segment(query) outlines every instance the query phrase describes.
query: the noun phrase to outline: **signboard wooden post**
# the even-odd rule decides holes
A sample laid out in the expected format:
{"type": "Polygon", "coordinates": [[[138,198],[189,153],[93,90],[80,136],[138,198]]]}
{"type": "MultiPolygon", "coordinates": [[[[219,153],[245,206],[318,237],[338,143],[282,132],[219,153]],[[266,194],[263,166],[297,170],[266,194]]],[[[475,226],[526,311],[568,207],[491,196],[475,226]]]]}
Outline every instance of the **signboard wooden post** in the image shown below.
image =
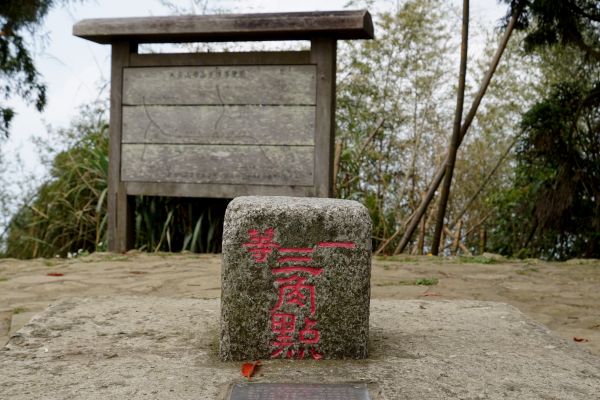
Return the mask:
{"type": "Polygon", "coordinates": [[[99,43],[112,45],[108,218],[109,251],[124,252],[133,246],[134,195],[231,198],[242,195],[278,195],[328,197],[332,196],[336,46],[337,39],[373,39],[373,26],[368,11],[321,12],[101,19],[83,20],[74,25],[72,34],[99,43]],[[216,42],[227,41],[264,41],[269,40],[310,40],[310,51],[155,54],[138,54],[137,47],[140,43],[216,42]]]}

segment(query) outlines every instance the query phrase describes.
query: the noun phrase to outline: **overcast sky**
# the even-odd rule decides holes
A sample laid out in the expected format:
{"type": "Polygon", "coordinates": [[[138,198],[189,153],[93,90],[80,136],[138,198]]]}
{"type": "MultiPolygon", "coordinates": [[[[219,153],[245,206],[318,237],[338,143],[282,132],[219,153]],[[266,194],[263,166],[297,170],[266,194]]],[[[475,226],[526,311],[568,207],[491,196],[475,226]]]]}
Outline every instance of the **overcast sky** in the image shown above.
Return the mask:
{"type": "MultiPolygon", "coordinates": [[[[88,0],[80,4],[72,4],[67,7],[59,7],[51,11],[45,21],[43,30],[46,34],[46,45],[35,53],[36,65],[48,87],[47,95],[48,103],[44,112],[40,113],[18,101],[11,102],[18,114],[13,121],[10,140],[1,146],[6,158],[13,158],[18,154],[24,160],[27,171],[34,172],[38,175],[42,173],[35,146],[31,142],[32,137],[45,137],[47,124],[55,128],[66,127],[77,114],[79,106],[90,102],[97,98],[99,84],[109,79],[110,46],[97,44],[72,36],[72,25],[80,19],[117,17],[170,15],[171,11],[158,0],[88,0]]],[[[242,1],[230,0],[219,0],[212,3],[235,12],[266,12],[336,10],[343,9],[348,0],[305,0],[301,1],[247,0],[242,1]]],[[[506,5],[498,6],[497,0],[472,0],[471,17],[495,25],[506,9],[506,5]]],[[[188,0],[178,1],[172,0],[183,7],[189,6],[192,2],[188,0]]],[[[460,0],[451,0],[458,5],[460,0]]]]}

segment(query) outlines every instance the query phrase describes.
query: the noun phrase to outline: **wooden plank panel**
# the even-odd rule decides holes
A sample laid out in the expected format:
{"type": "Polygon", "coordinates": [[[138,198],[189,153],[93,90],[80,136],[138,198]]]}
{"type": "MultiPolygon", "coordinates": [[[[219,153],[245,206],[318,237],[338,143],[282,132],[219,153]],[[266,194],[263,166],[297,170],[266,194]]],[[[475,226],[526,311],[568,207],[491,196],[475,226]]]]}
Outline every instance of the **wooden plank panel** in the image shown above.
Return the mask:
{"type": "Polygon", "coordinates": [[[275,105],[314,105],[316,101],[316,91],[315,79],[316,69],[314,65],[278,66],[226,66],[204,67],[170,67],[128,68],[124,69],[123,105],[220,105],[227,104],[236,105],[250,104],[275,105]]]}
{"type": "Polygon", "coordinates": [[[315,106],[125,106],[123,110],[123,143],[159,143],[234,144],[307,145],[314,145],[315,113],[315,106]]]}
{"type": "Polygon", "coordinates": [[[311,64],[310,55],[310,51],[261,51],[259,52],[226,52],[204,53],[169,53],[147,54],[132,54],[130,64],[133,67],[181,66],[208,66],[227,65],[231,66],[236,65],[280,65],[311,64]]]}
{"type": "Polygon", "coordinates": [[[313,182],[314,148],[310,146],[280,146],[206,145],[122,144],[121,176],[123,181],[158,182],[173,182],[271,185],[290,185],[311,186],[313,182]]]}
{"type": "Polygon", "coordinates": [[[131,18],[86,19],[76,23],[73,28],[74,35],[99,43],[109,44],[116,41],[153,42],[217,41],[246,40],[275,40],[310,39],[319,36],[341,39],[370,39],[374,38],[372,19],[367,10],[346,10],[344,11],[330,11],[278,13],[202,15],[131,18]]]}
{"type": "Polygon", "coordinates": [[[125,184],[128,195],[170,196],[177,197],[198,197],[221,198],[233,198],[239,196],[255,195],[272,196],[285,196],[310,197],[314,196],[314,188],[311,186],[286,186],[250,185],[242,184],[238,185],[218,184],[171,183],[139,182],[125,182],[125,184]]]}

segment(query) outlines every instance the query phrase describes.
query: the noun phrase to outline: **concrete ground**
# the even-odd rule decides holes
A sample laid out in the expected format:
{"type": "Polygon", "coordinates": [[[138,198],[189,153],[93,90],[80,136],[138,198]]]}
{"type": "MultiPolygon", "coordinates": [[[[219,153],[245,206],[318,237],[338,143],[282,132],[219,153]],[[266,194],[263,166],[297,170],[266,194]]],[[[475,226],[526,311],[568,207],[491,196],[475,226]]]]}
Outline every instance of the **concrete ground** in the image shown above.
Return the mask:
{"type": "MultiPolygon", "coordinates": [[[[406,256],[374,259],[372,271],[372,299],[465,299],[503,302],[514,306],[536,321],[545,325],[565,339],[590,352],[600,356],[600,260],[574,260],[564,263],[547,263],[536,260],[514,261],[497,260],[491,255],[487,257],[461,258],[447,258],[406,256]]],[[[41,259],[28,261],[0,258],[0,346],[7,342],[10,332],[14,333],[35,315],[55,300],[79,296],[146,295],[173,298],[217,298],[220,294],[220,256],[187,254],[145,254],[133,252],[126,255],[99,253],[73,259],[41,259]]]]}
{"type": "MultiPolygon", "coordinates": [[[[545,263],[533,260],[511,263],[491,256],[474,258],[401,257],[373,260],[370,359],[361,361],[265,361],[252,382],[349,382],[367,385],[373,399],[505,399],[600,399],[600,261],[573,260],[567,263],[545,263]],[[524,314],[508,305],[477,300],[493,300],[517,306],[524,314]]],[[[239,363],[220,363],[216,358],[220,264],[220,256],[184,254],[141,254],[133,252],[126,255],[96,254],[69,260],[0,260],[0,345],[12,339],[0,352],[0,398],[15,399],[216,399],[225,398],[233,382],[243,382],[239,363]]]]}
{"type": "MultiPolygon", "coordinates": [[[[337,383],[363,384],[368,387],[372,399],[597,399],[600,392],[600,358],[578,347],[575,343],[561,339],[511,306],[502,303],[458,300],[376,300],[371,305],[370,357],[366,360],[265,360],[250,382],[337,383]]],[[[118,295],[105,297],[72,297],[60,301],[38,315],[14,335],[0,353],[0,397],[11,399],[226,399],[232,384],[247,381],[240,373],[241,362],[221,362],[217,360],[219,299],[200,299],[118,295]]],[[[296,399],[290,394],[286,399],[296,399]]]]}

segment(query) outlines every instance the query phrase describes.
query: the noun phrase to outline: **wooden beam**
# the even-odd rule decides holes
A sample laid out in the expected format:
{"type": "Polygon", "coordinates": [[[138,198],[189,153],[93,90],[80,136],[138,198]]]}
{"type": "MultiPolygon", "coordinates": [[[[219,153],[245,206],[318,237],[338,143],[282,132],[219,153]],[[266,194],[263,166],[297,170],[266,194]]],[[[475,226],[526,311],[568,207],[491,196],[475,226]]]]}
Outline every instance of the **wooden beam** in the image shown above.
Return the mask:
{"type": "Polygon", "coordinates": [[[123,70],[129,63],[131,53],[137,52],[137,45],[125,42],[113,44],[112,49],[111,72],[110,128],[109,147],[108,213],[108,247],[111,252],[123,252],[134,246],[133,204],[134,198],[128,199],[120,177],[121,160],[122,116],[122,106],[123,70]]]}
{"type": "Polygon", "coordinates": [[[333,197],[333,162],[334,156],[335,118],[336,66],[336,40],[319,38],[311,41],[311,54],[312,62],[317,65],[316,90],[315,141],[314,180],[317,197],[333,197]]]}
{"type": "Polygon", "coordinates": [[[108,44],[120,41],[127,41],[141,43],[216,42],[220,41],[293,40],[309,40],[319,37],[327,37],[333,39],[374,39],[372,19],[368,11],[364,10],[332,11],[252,14],[199,15],[155,17],[92,19],[82,20],[73,26],[73,35],[102,44],[108,44]]]}
{"type": "Polygon", "coordinates": [[[187,183],[125,182],[124,183],[128,195],[168,196],[173,197],[195,197],[218,198],[225,198],[229,199],[239,196],[257,195],[266,196],[283,196],[310,197],[314,196],[314,190],[313,186],[277,186],[242,184],[238,185],[232,184],[215,184],[211,183],[207,184],[187,183]]]}
{"type": "Polygon", "coordinates": [[[245,52],[226,52],[204,53],[169,53],[131,54],[130,67],[184,66],[219,66],[226,65],[230,66],[243,65],[295,65],[310,64],[310,51],[301,50],[303,51],[267,51],[245,52]]]}

